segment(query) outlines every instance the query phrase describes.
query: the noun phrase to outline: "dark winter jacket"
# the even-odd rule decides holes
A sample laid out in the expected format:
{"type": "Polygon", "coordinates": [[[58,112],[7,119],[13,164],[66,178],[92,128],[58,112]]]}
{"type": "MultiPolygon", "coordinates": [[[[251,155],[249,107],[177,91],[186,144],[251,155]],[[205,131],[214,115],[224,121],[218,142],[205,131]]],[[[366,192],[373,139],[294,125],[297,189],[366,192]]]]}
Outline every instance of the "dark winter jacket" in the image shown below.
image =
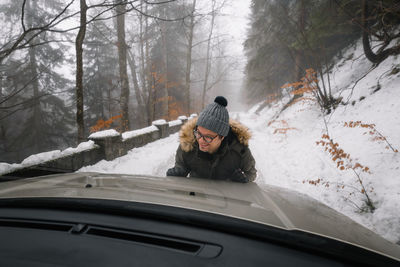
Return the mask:
{"type": "Polygon", "coordinates": [[[175,162],[175,167],[168,170],[167,175],[176,176],[186,176],[190,173],[190,177],[197,177],[222,180],[232,180],[242,182],[254,181],[256,176],[255,161],[248,147],[248,142],[251,136],[247,128],[238,122],[233,120],[229,120],[230,128],[228,136],[224,138],[218,150],[212,154],[200,151],[196,138],[194,137],[193,132],[196,126],[197,118],[194,118],[183,125],[180,131],[180,144],[177,150],[175,162]]]}

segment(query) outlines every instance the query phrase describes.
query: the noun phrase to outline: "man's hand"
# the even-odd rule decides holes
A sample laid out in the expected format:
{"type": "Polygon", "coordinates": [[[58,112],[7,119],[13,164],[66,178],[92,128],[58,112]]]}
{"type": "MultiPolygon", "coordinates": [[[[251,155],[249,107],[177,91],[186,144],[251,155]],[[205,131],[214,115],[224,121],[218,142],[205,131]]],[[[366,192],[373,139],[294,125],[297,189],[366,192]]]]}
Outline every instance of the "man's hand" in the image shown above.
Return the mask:
{"type": "Polygon", "coordinates": [[[245,183],[249,182],[249,180],[245,173],[240,169],[236,169],[233,173],[231,177],[231,180],[237,182],[245,183]]]}
{"type": "Polygon", "coordinates": [[[179,167],[174,167],[169,169],[168,168],[166,175],[169,176],[177,176],[186,177],[188,173],[186,170],[179,167]]]}

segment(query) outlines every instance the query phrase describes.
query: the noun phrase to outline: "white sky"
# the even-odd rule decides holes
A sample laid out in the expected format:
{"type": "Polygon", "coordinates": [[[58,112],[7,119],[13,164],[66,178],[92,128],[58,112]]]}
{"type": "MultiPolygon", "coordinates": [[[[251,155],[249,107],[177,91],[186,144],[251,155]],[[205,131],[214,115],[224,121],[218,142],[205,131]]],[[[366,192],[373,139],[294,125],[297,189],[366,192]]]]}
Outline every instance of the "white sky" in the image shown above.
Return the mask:
{"type": "Polygon", "coordinates": [[[250,10],[250,0],[231,0],[231,2],[227,4],[222,13],[227,15],[220,20],[222,21],[226,20],[226,23],[222,24],[221,30],[224,30],[231,35],[231,44],[232,54],[243,55],[242,44],[246,38],[246,34],[248,22],[248,18],[250,10]]]}
{"type": "Polygon", "coordinates": [[[217,95],[223,95],[227,97],[228,101],[228,111],[237,111],[244,110],[246,107],[245,101],[243,100],[240,92],[243,86],[244,74],[243,74],[246,62],[243,49],[243,43],[246,39],[248,24],[248,19],[250,11],[250,4],[251,0],[228,0],[218,21],[219,29],[218,27],[219,34],[226,34],[230,35],[226,39],[228,40],[226,48],[226,55],[234,57],[236,62],[234,65],[235,70],[231,71],[228,78],[230,82],[224,83],[218,87],[223,88],[214,92],[215,95],[210,95],[210,99],[212,99],[217,95]]]}

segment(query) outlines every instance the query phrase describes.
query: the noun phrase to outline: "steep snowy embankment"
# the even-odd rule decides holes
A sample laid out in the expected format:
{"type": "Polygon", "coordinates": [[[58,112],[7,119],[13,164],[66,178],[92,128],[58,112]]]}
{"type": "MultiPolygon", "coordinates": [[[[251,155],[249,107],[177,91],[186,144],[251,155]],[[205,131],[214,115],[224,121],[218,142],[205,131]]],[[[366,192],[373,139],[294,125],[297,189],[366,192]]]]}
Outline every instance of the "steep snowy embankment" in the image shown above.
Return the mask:
{"type": "Polygon", "coordinates": [[[389,240],[397,242],[400,240],[400,153],[396,153],[389,147],[388,143],[395,149],[400,150],[400,73],[396,73],[400,66],[395,58],[389,58],[375,69],[362,55],[362,49],[360,44],[354,48],[349,49],[342,60],[336,65],[331,76],[334,96],[343,98],[347,105],[340,105],[333,113],[323,116],[316,102],[311,100],[300,101],[287,109],[274,121],[270,120],[281,108],[285,100],[261,111],[258,116],[252,112],[255,108],[246,114],[236,114],[253,132],[253,139],[250,145],[257,162],[259,173],[258,181],[285,187],[307,194],[321,201],[382,235],[389,240]],[[336,163],[340,160],[333,161],[331,155],[321,146],[316,144],[326,132],[324,117],[326,121],[330,137],[341,149],[351,157],[343,162],[354,166],[358,163],[369,168],[369,172],[360,172],[361,168],[357,168],[356,173],[351,169],[341,171],[336,163]],[[357,176],[358,174],[377,210],[372,213],[359,212],[364,206],[365,196],[357,176]],[[364,124],[375,125],[374,128],[346,127],[351,121],[355,122],[360,121],[364,124]],[[366,74],[368,75],[359,81],[357,81],[366,74]],[[389,141],[382,140],[382,135],[389,141]]]}
{"type": "MultiPolygon", "coordinates": [[[[357,221],[392,241],[396,242],[400,240],[400,154],[386,148],[388,143],[379,139],[376,131],[371,135],[367,129],[359,127],[353,128],[345,127],[345,123],[360,121],[365,124],[374,124],[377,131],[385,137],[394,148],[400,149],[400,74],[392,70],[400,67],[395,57],[390,58],[373,70],[371,64],[363,57],[361,44],[347,51],[335,67],[330,77],[335,98],[341,96],[348,105],[341,105],[331,114],[323,116],[316,102],[311,99],[297,102],[282,112],[276,120],[272,120],[288,99],[282,100],[256,114],[257,105],[248,112],[231,114],[233,118],[237,119],[250,128],[253,134],[250,147],[255,158],[258,175],[256,182],[277,185],[301,192],[317,199],[357,221]],[[344,152],[350,154],[351,161],[346,162],[353,166],[357,163],[369,168],[369,172],[357,172],[376,207],[375,213],[361,213],[357,207],[363,207],[364,196],[361,192],[361,186],[357,181],[357,176],[351,169],[341,171],[328,152],[324,151],[324,147],[315,145],[326,132],[324,118],[327,123],[330,136],[344,152]],[[316,185],[308,183],[319,180],[316,185]],[[366,78],[357,81],[366,74],[366,78]]],[[[178,144],[178,133],[169,137],[130,151],[127,155],[110,162],[103,161],[93,166],[85,167],[79,171],[93,171],[114,173],[145,174],[164,176],[167,169],[173,165],[175,153],[178,144]]]]}

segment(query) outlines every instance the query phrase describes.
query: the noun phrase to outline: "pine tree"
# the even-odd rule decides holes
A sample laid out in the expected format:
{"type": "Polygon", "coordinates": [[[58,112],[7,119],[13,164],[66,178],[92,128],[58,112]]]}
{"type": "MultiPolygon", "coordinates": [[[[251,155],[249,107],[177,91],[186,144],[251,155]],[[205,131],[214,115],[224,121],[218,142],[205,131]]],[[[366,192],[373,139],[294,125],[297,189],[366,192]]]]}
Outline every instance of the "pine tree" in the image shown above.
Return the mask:
{"type": "MultiPolygon", "coordinates": [[[[173,105],[175,109],[181,112],[184,108],[184,99],[186,62],[184,56],[187,51],[186,42],[184,38],[184,29],[180,21],[166,21],[158,20],[153,25],[153,29],[162,33],[155,35],[154,46],[151,48],[152,84],[155,96],[153,101],[155,114],[155,120],[160,118],[169,119],[172,109],[169,107],[173,105]]],[[[151,11],[151,14],[166,19],[172,19],[182,17],[182,15],[188,13],[189,7],[176,2],[172,2],[167,7],[166,5],[154,6],[151,11]]],[[[175,112],[173,112],[176,118],[175,112]]]]}
{"type": "MultiPolygon", "coordinates": [[[[56,70],[61,67],[66,58],[64,54],[65,46],[58,42],[53,42],[56,37],[48,33],[39,35],[32,40],[29,47],[15,54],[4,63],[8,69],[7,78],[3,85],[3,108],[0,120],[5,129],[3,133],[6,145],[4,153],[0,153],[7,160],[19,161],[28,155],[53,149],[58,149],[72,145],[73,124],[71,108],[66,106],[70,93],[71,86],[69,80],[60,75],[56,70]]],[[[47,5],[49,1],[27,1],[25,8],[25,22],[27,27],[33,27],[41,25],[51,16],[60,11],[63,6],[62,1],[53,1],[51,5],[47,5]]],[[[21,16],[21,8],[10,8],[5,15],[11,18],[21,16]]],[[[4,5],[21,5],[12,1],[4,5]]]]}
{"type": "Polygon", "coordinates": [[[85,114],[86,129],[96,124],[97,120],[102,119],[106,119],[118,115],[120,111],[118,101],[119,96],[118,81],[118,58],[116,46],[113,42],[112,31],[105,21],[99,20],[88,25],[88,29],[84,44],[85,48],[84,59],[85,72],[84,81],[84,105],[88,107],[85,114]]]}
{"type": "Polygon", "coordinates": [[[360,31],[351,21],[345,12],[357,12],[357,5],[347,1],[334,1],[338,2],[346,2],[347,10],[343,10],[340,5],[335,4],[331,1],[317,0],[305,0],[297,1],[293,0],[275,1],[253,0],[251,5],[250,28],[245,44],[245,49],[248,60],[246,67],[246,94],[249,100],[254,102],[271,94],[281,94],[280,88],[283,84],[298,81],[307,68],[314,68],[321,73],[329,69],[329,63],[338,52],[360,36],[360,31]]]}

